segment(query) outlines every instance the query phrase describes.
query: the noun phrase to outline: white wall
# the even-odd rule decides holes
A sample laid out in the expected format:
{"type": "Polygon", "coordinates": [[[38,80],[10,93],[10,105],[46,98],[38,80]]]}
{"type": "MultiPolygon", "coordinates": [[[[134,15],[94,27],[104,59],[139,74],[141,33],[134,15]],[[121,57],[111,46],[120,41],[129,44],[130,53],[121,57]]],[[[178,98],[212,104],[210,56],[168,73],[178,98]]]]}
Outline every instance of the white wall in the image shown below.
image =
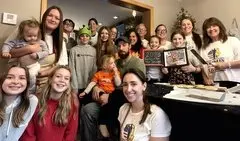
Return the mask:
{"type": "Polygon", "coordinates": [[[178,1],[176,0],[136,0],[138,1],[154,7],[154,29],[155,31],[155,27],[160,24],[165,24],[169,30],[170,31],[171,27],[172,29],[173,23],[177,17],[176,15],[177,13],[180,9],[180,5],[178,1]]]}
{"type": "Polygon", "coordinates": [[[228,30],[231,26],[232,20],[235,16],[240,25],[240,0],[183,0],[183,2],[184,8],[188,10],[190,14],[194,16],[197,22],[197,23],[196,27],[198,28],[200,33],[201,33],[202,24],[206,18],[213,17],[215,17],[222,21],[223,23],[226,27],[228,30]]]}

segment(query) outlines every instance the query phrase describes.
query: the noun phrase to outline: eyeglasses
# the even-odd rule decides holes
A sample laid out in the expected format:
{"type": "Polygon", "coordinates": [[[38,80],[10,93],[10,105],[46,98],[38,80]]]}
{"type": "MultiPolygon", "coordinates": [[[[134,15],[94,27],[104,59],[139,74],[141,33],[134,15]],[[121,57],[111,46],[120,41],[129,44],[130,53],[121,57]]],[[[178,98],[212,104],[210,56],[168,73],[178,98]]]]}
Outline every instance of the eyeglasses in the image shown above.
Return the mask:
{"type": "Polygon", "coordinates": [[[73,23],[67,21],[64,25],[65,25],[73,27],[73,23]]]}
{"type": "Polygon", "coordinates": [[[162,34],[167,32],[167,30],[166,29],[162,30],[158,29],[157,31],[161,33],[162,34]]]}

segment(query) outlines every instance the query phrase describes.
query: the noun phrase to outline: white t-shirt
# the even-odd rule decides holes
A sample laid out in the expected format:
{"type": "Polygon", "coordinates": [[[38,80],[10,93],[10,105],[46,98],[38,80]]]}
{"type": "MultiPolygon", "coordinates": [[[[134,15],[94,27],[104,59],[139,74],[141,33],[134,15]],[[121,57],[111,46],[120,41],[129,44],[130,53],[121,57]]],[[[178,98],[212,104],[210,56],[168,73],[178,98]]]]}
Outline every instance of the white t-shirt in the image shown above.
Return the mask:
{"type": "Polygon", "coordinates": [[[165,45],[160,45],[160,48],[164,48],[162,49],[166,50],[170,48],[171,48],[171,42],[170,41],[166,41],[165,45]]]}
{"type": "MultiPolygon", "coordinates": [[[[223,43],[222,41],[218,41],[211,43],[205,48],[201,48],[200,50],[200,54],[206,61],[210,63],[215,62],[224,62],[235,61],[240,60],[240,41],[235,37],[228,37],[228,39],[223,43]]],[[[240,68],[230,68],[232,69],[227,69],[215,72],[214,81],[229,81],[240,82],[240,68]]]]}
{"type": "MultiPolygon", "coordinates": [[[[65,41],[63,41],[62,46],[62,51],[60,55],[59,59],[57,63],[59,65],[68,65],[68,57],[66,48],[66,44],[65,41]]],[[[46,42],[48,46],[49,54],[52,54],[53,52],[53,39],[52,35],[46,34],[45,35],[45,42],[46,42]]]]}
{"type": "Polygon", "coordinates": [[[148,42],[149,44],[148,40],[144,39],[140,41],[142,41],[142,44],[143,48],[148,48],[148,42]]]}
{"type": "Polygon", "coordinates": [[[185,36],[186,44],[187,49],[189,50],[194,49],[198,52],[198,50],[195,43],[192,38],[193,37],[191,33],[190,35],[185,36]]]}
{"type": "Polygon", "coordinates": [[[129,108],[130,104],[126,103],[120,108],[119,112],[119,116],[118,119],[121,125],[123,122],[122,128],[121,126],[121,130],[124,130],[124,128],[126,125],[127,124],[134,124],[135,128],[134,137],[134,141],[149,141],[150,137],[167,137],[170,135],[171,129],[171,125],[168,117],[163,110],[159,107],[155,105],[151,105],[151,111],[152,113],[148,115],[144,123],[140,125],[139,124],[143,114],[143,111],[142,111],[138,113],[132,113],[131,109],[128,115],[127,114],[127,112],[129,108]],[[124,124],[123,121],[126,115],[127,116],[124,124]]]}
{"type": "Polygon", "coordinates": [[[91,37],[90,42],[91,46],[95,46],[97,43],[98,37],[98,33],[97,31],[95,35],[91,37]]]}

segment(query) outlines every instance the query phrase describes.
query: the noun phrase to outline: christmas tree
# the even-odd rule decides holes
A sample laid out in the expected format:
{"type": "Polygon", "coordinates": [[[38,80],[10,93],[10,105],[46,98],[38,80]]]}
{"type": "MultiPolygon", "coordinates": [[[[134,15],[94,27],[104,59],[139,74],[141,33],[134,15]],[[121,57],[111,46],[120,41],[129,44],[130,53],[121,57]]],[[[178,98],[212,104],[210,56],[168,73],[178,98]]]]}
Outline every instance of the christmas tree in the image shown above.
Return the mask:
{"type": "MultiPolygon", "coordinates": [[[[188,18],[192,19],[194,26],[196,23],[195,17],[194,19],[192,15],[188,13],[188,11],[183,8],[180,8],[182,9],[178,12],[176,22],[175,20],[174,24],[172,28],[172,32],[173,31],[180,29],[181,29],[181,21],[184,19],[188,18]]],[[[195,27],[193,30],[196,31],[195,27]]]]}

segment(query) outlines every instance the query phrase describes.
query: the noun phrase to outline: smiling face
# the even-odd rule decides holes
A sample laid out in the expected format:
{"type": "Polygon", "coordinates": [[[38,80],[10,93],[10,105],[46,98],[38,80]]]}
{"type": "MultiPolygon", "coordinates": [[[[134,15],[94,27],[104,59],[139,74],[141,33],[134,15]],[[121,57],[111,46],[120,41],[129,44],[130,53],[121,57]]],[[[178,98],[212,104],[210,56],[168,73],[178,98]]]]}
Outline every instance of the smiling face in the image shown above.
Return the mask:
{"type": "Polygon", "coordinates": [[[167,38],[167,30],[165,26],[159,26],[157,29],[156,35],[161,39],[163,39],[167,38]]]}
{"type": "Polygon", "coordinates": [[[147,30],[144,24],[139,24],[137,28],[137,31],[139,35],[141,38],[141,39],[145,39],[144,38],[147,33],[147,30]]]}
{"type": "Polygon", "coordinates": [[[155,37],[152,37],[150,40],[150,48],[153,49],[158,49],[160,46],[160,42],[159,38],[155,37]]]}
{"type": "Polygon", "coordinates": [[[85,34],[81,34],[79,37],[80,44],[85,45],[87,45],[88,44],[90,39],[89,35],[85,34]]]}
{"type": "Polygon", "coordinates": [[[64,68],[59,68],[61,69],[58,69],[55,73],[52,78],[51,85],[51,94],[55,95],[59,95],[64,94],[62,93],[70,87],[70,81],[71,75],[69,71],[70,70],[68,70],[64,68]]]}
{"type": "Polygon", "coordinates": [[[60,12],[56,9],[52,9],[47,16],[45,21],[46,27],[46,29],[50,32],[54,31],[59,25],[60,21],[60,12]]]}
{"type": "Polygon", "coordinates": [[[88,25],[92,32],[96,32],[97,30],[98,25],[97,24],[94,20],[90,20],[89,23],[89,25],[88,25]]]}
{"type": "Polygon", "coordinates": [[[183,36],[180,34],[178,33],[174,35],[172,39],[172,45],[175,47],[184,47],[184,41],[185,41],[183,36]]]}
{"type": "Polygon", "coordinates": [[[9,70],[5,80],[3,81],[2,88],[3,92],[9,96],[9,95],[12,96],[16,96],[22,93],[27,87],[27,78],[26,73],[24,69],[19,67],[14,67],[9,70]]]}
{"type": "Polygon", "coordinates": [[[212,25],[206,29],[207,31],[207,35],[213,40],[218,40],[219,35],[220,31],[220,30],[219,26],[215,25],[212,25]]]}
{"type": "Polygon", "coordinates": [[[123,92],[127,100],[131,103],[139,102],[143,100],[143,93],[146,89],[146,83],[143,83],[136,75],[132,73],[129,73],[125,75],[123,79],[123,92]]]}
{"type": "Polygon", "coordinates": [[[129,38],[131,45],[135,45],[136,44],[138,39],[137,40],[137,36],[135,32],[131,32],[129,36],[129,38]]]}
{"type": "Polygon", "coordinates": [[[111,36],[112,40],[115,40],[117,37],[117,30],[114,26],[112,29],[111,27],[111,36]]]}
{"type": "Polygon", "coordinates": [[[182,19],[181,26],[182,32],[186,35],[192,34],[193,26],[192,22],[190,22],[192,21],[188,19],[184,19],[183,21],[182,19]]]}
{"type": "Polygon", "coordinates": [[[100,34],[100,38],[103,42],[107,42],[109,37],[109,33],[107,29],[103,29],[100,34]]]}

